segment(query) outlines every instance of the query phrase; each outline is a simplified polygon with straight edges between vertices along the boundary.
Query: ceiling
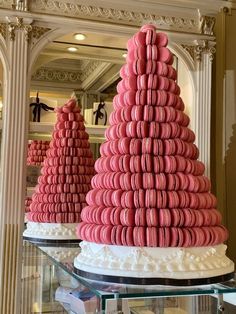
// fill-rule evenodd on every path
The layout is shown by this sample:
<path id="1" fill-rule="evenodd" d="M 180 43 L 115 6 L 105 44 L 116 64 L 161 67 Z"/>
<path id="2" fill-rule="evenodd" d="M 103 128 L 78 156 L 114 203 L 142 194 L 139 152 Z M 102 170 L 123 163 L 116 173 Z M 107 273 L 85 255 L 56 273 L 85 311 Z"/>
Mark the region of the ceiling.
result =
<path id="1" fill-rule="evenodd" d="M 94 33 L 82 33 L 87 37 L 83 40 L 79 41 L 74 38 L 74 33 L 70 33 L 48 44 L 38 58 L 33 71 L 31 83 L 31 90 L 50 91 L 54 91 L 60 93 L 76 90 L 86 92 L 90 91 L 104 93 L 114 91 L 114 84 L 119 78 L 119 72 L 120 68 L 126 59 L 122 56 L 126 51 L 127 38 L 118 37 L 109 35 Z M 68 51 L 69 46 L 78 49 L 73 52 Z"/>

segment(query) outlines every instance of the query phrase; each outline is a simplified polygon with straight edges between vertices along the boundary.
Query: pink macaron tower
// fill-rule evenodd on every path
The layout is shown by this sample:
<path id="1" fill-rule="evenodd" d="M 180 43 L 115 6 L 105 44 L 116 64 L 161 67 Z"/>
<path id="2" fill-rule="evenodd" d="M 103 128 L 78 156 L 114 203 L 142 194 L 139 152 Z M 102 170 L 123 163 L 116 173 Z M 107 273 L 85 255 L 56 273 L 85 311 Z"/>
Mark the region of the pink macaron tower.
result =
<path id="1" fill-rule="evenodd" d="M 49 141 L 36 140 L 32 140 L 30 144 L 28 146 L 27 161 L 27 165 L 40 166 L 42 165 L 44 160 L 46 157 L 46 152 L 49 147 Z"/>
<path id="2" fill-rule="evenodd" d="M 194 142 L 195 134 L 188 128 L 189 118 L 184 112 L 184 104 L 180 96 L 180 88 L 176 82 L 177 74 L 172 65 L 174 56 L 167 47 L 168 39 L 165 33 L 156 32 L 154 25 L 145 25 L 128 42 L 128 53 L 126 63 L 120 70 L 121 81 L 117 85 L 117 94 L 113 101 L 114 109 L 110 117 L 110 126 L 105 133 L 106 141 L 100 147 L 101 156 L 95 163 L 96 174 L 92 180 L 92 190 L 88 192 L 86 199 L 88 206 L 84 208 L 81 214 L 82 221 L 77 227 L 77 235 L 81 240 L 81 252 L 76 258 L 74 264 L 77 273 L 88 278 L 109 281 L 148 284 L 199 284 L 223 280 L 232 276 L 234 265 L 225 255 L 226 247 L 223 243 L 228 239 L 228 232 L 221 222 L 221 216 L 216 207 L 216 197 L 210 192 L 211 186 L 210 180 L 204 176 L 204 164 L 198 160 L 199 152 Z"/>
<path id="3" fill-rule="evenodd" d="M 30 206 L 30 211 L 27 215 L 28 222 L 27 228 L 24 232 L 24 238 L 37 242 L 45 241 L 78 242 L 76 235 L 76 226 L 80 220 L 81 210 L 86 205 L 85 200 L 86 194 L 90 189 L 91 178 L 94 174 L 94 162 L 88 139 L 89 137 L 85 130 L 84 120 L 80 112 L 80 108 L 76 106 L 75 100 L 71 99 L 63 107 L 55 109 L 57 116 L 57 121 L 55 125 L 50 144 L 46 154 L 46 158 L 41 169 L 41 174 L 38 179 L 38 184 L 32 197 L 32 202 Z"/>

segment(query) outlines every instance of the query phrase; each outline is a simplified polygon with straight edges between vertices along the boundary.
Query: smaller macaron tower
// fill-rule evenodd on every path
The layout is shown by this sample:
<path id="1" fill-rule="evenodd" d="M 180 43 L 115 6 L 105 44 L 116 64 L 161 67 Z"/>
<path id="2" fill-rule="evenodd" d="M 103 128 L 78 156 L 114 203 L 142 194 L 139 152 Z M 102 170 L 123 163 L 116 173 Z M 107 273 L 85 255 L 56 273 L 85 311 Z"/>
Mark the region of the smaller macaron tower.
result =
<path id="1" fill-rule="evenodd" d="M 46 152 L 49 147 L 49 141 L 37 140 L 32 140 L 28 145 L 27 161 L 27 165 L 34 166 L 40 166 L 42 165 L 44 160 L 46 157 Z"/>
<path id="2" fill-rule="evenodd" d="M 32 196 L 32 202 L 30 206 L 30 211 L 27 215 L 27 229 L 23 232 L 23 237 L 33 242 L 52 242 L 67 243 L 78 242 L 76 235 L 76 226 L 80 220 L 81 211 L 86 204 L 85 197 L 90 188 L 91 179 L 94 174 L 94 162 L 89 142 L 89 135 L 85 132 L 84 120 L 79 108 L 76 104 L 75 100 L 71 99 L 64 106 L 55 109 L 57 115 L 57 119 L 52 136 L 41 171 L 35 191 Z"/>
<path id="3" fill-rule="evenodd" d="M 211 192 L 211 182 L 204 174 L 204 164 L 198 160 L 199 152 L 194 142 L 195 134 L 189 127 L 189 118 L 184 112 L 184 104 L 180 96 L 180 88 L 176 82 L 177 73 L 173 66 L 173 55 L 167 47 L 168 39 L 165 33 L 156 32 L 154 25 L 146 25 L 128 41 L 127 63 L 120 70 L 121 81 L 117 85 L 117 94 L 112 101 L 114 109 L 110 116 L 110 125 L 105 134 L 106 140 L 100 147 L 101 156 L 95 163 L 96 174 L 91 180 L 92 188 L 85 197 L 88 204 L 81 212 L 82 221 L 77 228 L 78 237 L 84 241 L 80 243 L 81 252 L 74 261 L 75 270 L 79 275 L 92 279 L 133 284 L 153 284 L 182 285 L 201 284 L 222 281 L 233 277 L 234 265 L 225 255 L 228 232 L 221 222 L 221 214 L 216 208 L 216 198 Z"/>

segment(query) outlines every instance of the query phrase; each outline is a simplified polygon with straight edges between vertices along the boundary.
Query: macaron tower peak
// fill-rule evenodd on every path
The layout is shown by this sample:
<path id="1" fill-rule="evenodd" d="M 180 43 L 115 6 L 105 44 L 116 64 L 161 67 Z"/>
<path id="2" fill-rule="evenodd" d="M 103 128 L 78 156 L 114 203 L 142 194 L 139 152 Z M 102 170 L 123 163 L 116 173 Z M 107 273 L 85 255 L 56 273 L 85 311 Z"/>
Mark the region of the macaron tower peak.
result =
<path id="1" fill-rule="evenodd" d="M 78 237 L 83 240 L 81 244 L 82 250 L 75 260 L 75 269 L 81 275 L 96 279 L 96 274 L 105 281 L 119 281 L 121 277 L 123 282 L 135 283 L 138 278 L 145 282 L 157 283 L 156 279 L 174 279 L 178 285 L 181 280 L 207 278 L 218 281 L 221 275 L 228 274 L 232 276 L 233 264 L 225 255 L 226 247 L 223 243 L 228 239 L 228 232 L 221 222 L 221 214 L 216 208 L 216 198 L 211 192 L 211 181 L 204 175 L 205 165 L 198 160 L 199 152 L 194 142 L 195 134 L 189 127 L 189 118 L 184 112 L 184 105 L 177 82 L 177 73 L 173 66 L 173 55 L 167 47 L 168 39 L 166 34 L 157 31 L 154 25 L 144 25 L 127 43 L 128 52 L 125 65 L 120 70 L 121 81 L 117 84 L 117 94 L 112 101 L 114 109 L 110 116 L 110 126 L 105 133 L 106 140 L 100 147 L 101 156 L 95 163 L 96 174 L 91 181 L 92 188 L 86 196 L 87 205 L 81 212 L 82 222 L 78 225 L 77 232 Z"/>
<path id="2" fill-rule="evenodd" d="M 30 206 L 30 211 L 27 215 L 28 220 L 27 227 L 24 233 L 24 238 L 39 241 L 51 241 L 55 240 L 64 241 L 78 241 L 75 234 L 75 229 L 77 224 L 80 220 L 81 210 L 86 204 L 85 197 L 90 188 L 91 179 L 94 174 L 94 162 L 88 139 L 89 137 L 85 130 L 84 121 L 83 117 L 80 112 L 80 108 L 76 104 L 75 100 L 71 99 L 64 106 L 55 109 L 57 117 L 52 136 L 41 171 L 35 191 L 32 197 L 32 202 Z"/>

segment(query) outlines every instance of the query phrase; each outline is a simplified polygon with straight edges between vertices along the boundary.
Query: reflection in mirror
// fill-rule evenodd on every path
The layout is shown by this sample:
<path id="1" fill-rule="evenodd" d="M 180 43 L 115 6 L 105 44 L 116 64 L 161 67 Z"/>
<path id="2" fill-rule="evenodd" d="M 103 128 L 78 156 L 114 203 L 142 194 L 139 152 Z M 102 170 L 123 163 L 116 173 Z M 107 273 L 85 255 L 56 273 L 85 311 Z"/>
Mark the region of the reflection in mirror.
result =
<path id="1" fill-rule="evenodd" d="M 116 92 L 116 86 L 119 79 L 119 71 L 125 60 L 124 55 L 126 51 L 126 38 L 109 36 L 104 34 L 89 33 L 79 34 L 72 33 L 59 38 L 49 44 L 40 54 L 34 66 L 31 82 L 30 103 L 35 103 L 37 93 L 38 93 L 40 101 L 50 107 L 54 107 L 62 106 L 72 95 L 77 98 L 78 103 L 82 110 L 87 125 L 98 125 L 99 127 L 109 123 L 109 115 L 112 110 L 112 100 Z M 90 134 L 90 141 L 94 153 L 94 157 L 98 159 L 100 143 L 104 141 L 104 135 L 97 135 L 97 128 L 94 128 L 94 134 Z M 47 111 L 42 109 L 40 115 L 40 122 L 54 123 L 56 119 L 55 112 Z M 30 109 L 30 121 L 34 120 L 33 108 Z M 45 139 L 51 139 L 48 135 Z M 102 133 L 104 134 L 105 128 Z M 83 40 L 75 39 L 78 38 Z"/>
<path id="2" fill-rule="evenodd" d="M 62 37 L 49 44 L 41 53 L 34 67 L 31 84 L 31 96 L 35 97 L 36 92 L 40 91 L 41 96 L 58 103 L 60 105 L 74 92 L 84 113 L 84 109 L 91 109 L 96 110 L 94 103 L 98 103 L 102 101 L 111 102 L 116 91 L 115 87 L 119 76 L 119 70 L 124 61 L 123 55 L 126 51 L 126 38 L 119 38 L 102 34 L 86 33 L 84 40 L 77 40 L 75 34 L 73 33 Z M 94 124 L 95 120 L 88 111 L 87 114 L 88 124 Z"/>
<path id="3" fill-rule="evenodd" d="M 82 34 L 72 33 L 61 37 L 48 44 L 38 57 L 33 69 L 31 82 L 30 103 L 35 103 L 37 92 L 41 103 L 54 108 L 63 105 L 71 96 L 76 97 L 81 108 L 87 125 L 92 125 L 90 132 L 90 142 L 96 160 L 99 156 L 99 148 L 101 143 L 105 140 L 104 135 L 105 128 L 103 124 L 109 124 L 109 116 L 112 110 L 112 100 L 116 92 L 116 88 L 117 84 L 120 79 L 119 73 L 121 66 L 125 63 L 126 45 L 128 38 L 87 32 Z M 178 72 L 178 83 L 181 89 L 181 96 L 184 101 L 187 113 L 191 119 L 191 110 L 194 96 L 192 80 L 187 65 L 177 53 L 173 51 L 175 56 L 174 65 Z M 51 111 L 47 111 L 42 109 L 40 115 L 40 121 L 43 123 L 55 123 L 56 117 L 55 113 Z M 30 139 L 47 140 L 51 140 L 51 132 L 47 132 L 45 128 L 46 134 L 31 134 Z M 34 120 L 33 108 L 30 109 L 30 121 Z"/>
<path id="4" fill-rule="evenodd" d="M 116 86 L 119 79 L 119 71 L 125 60 L 127 38 L 98 33 L 91 33 L 87 32 L 81 34 L 77 32 L 62 36 L 46 46 L 39 56 L 33 68 L 31 84 L 31 97 L 35 97 L 38 90 L 43 100 L 48 100 L 48 105 L 59 106 L 63 104 L 65 100 L 69 98 L 73 92 L 77 98 L 85 116 L 88 120 L 87 124 L 95 124 L 95 117 L 92 112 L 96 110 L 98 105 L 102 100 L 110 104 L 116 92 Z M 190 81 L 191 81 L 187 66 L 179 56 L 175 53 L 174 67 L 178 68 L 178 83 L 181 88 L 181 95 L 191 116 L 188 107 L 191 107 L 193 91 Z M 53 121 L 54 115 L 42 112 L 42 121 Z M 111 109 L 107 103 L 108 117 Z M 98 121 L 98 124 L 104 124 L 104 121 Z"/>

